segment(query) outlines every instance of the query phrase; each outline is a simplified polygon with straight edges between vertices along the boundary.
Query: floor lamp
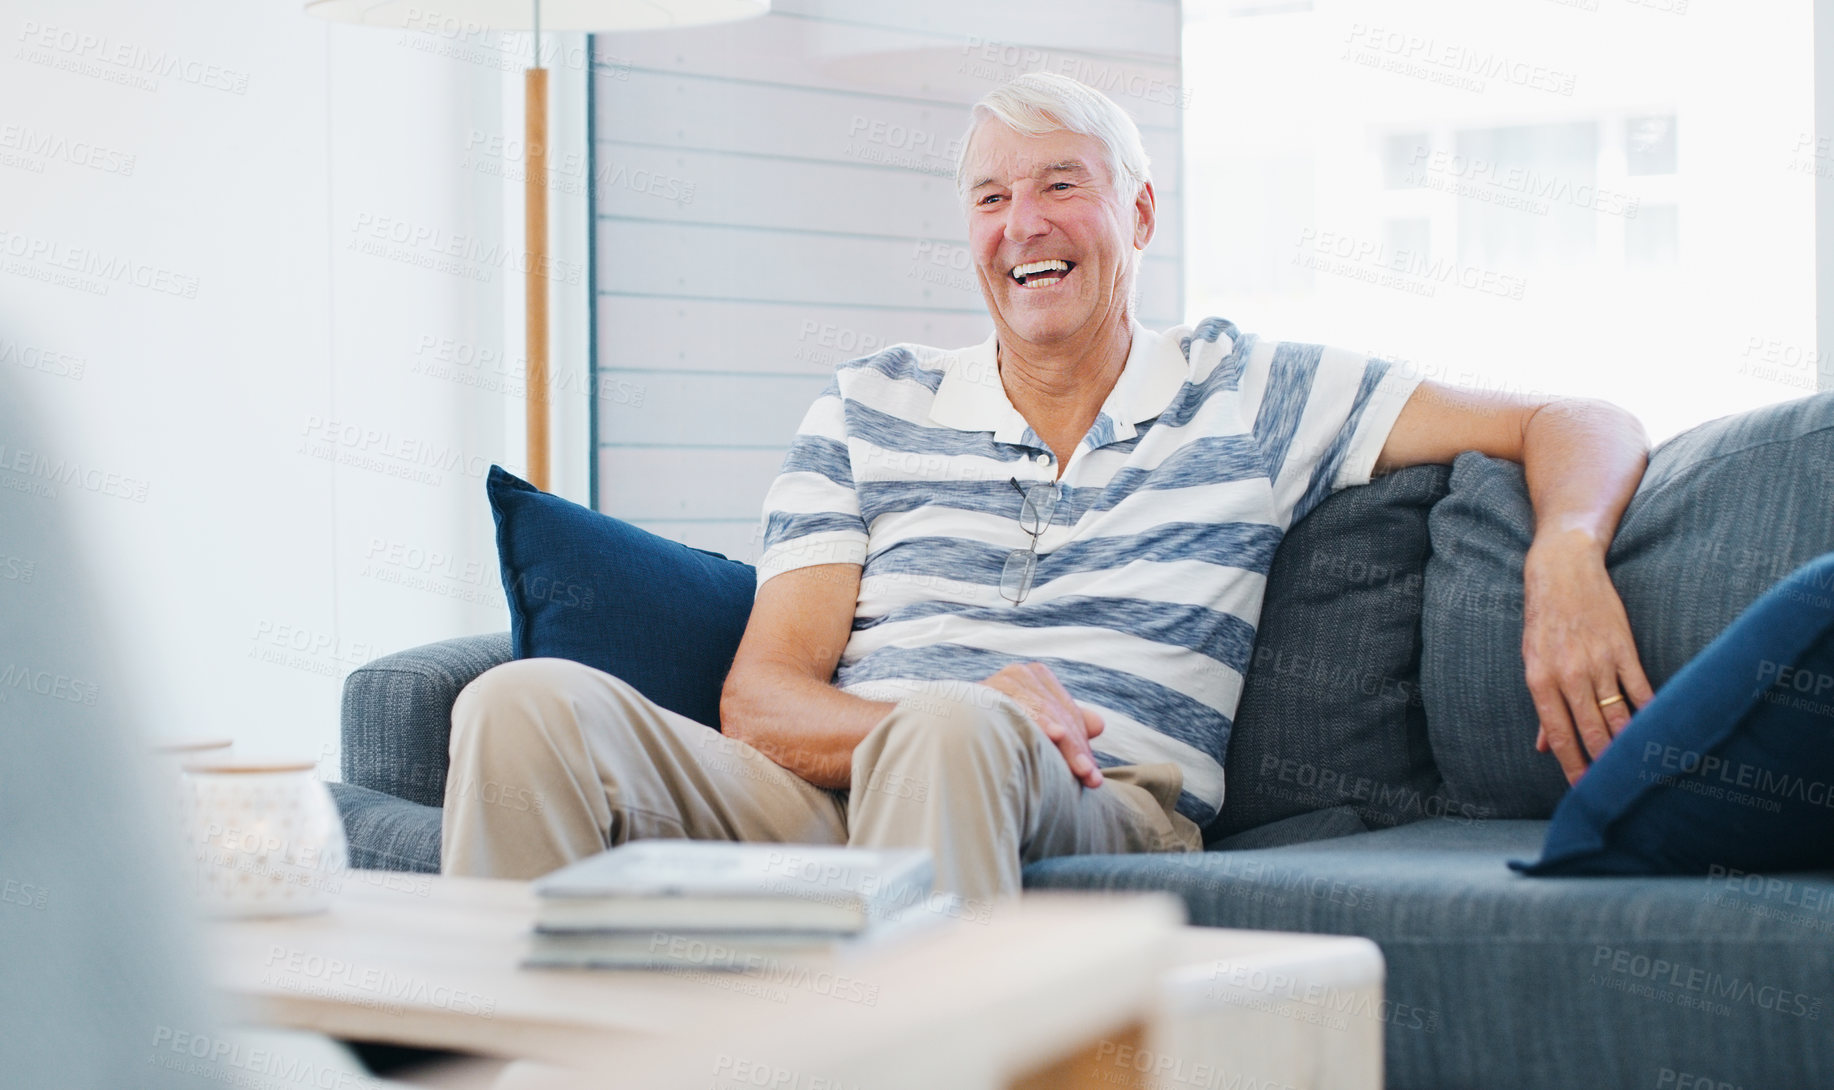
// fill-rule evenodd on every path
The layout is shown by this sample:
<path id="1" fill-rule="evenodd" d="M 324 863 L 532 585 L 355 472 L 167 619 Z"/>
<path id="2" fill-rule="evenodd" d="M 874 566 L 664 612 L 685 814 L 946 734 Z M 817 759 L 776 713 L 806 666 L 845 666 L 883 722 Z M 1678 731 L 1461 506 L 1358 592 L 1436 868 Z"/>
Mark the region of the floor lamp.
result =
<path id="1" fill-rule="evenodd" d="M 544 0 L 431 0 L 370 0 L 305 0 L 305 11 L 326 20 L 436 32 L 470 32 L 478 30 L 531 31 L 531 65 L 525 72 L 525 235 L 528 254 L 524 288 L 527 323 L 526 357 L 527 471 L 530 482 L 546 491 L 549 479 L 549 402 L 547 152 L 547 71 L 540 62 L 540 31 L 602 32 L 691 26 L 761 15 L 769 11 L 769 0 Z"/>

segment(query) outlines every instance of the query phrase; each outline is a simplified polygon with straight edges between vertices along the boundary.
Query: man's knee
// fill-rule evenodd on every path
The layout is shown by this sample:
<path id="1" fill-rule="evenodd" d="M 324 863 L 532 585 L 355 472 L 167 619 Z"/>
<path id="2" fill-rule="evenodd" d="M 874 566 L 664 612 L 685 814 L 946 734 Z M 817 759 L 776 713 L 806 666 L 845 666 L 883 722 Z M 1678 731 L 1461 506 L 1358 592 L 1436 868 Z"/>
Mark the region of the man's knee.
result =
<path id="1" fill-rule="evenodd" d="M 628 683 L 578 662 L 557 658 L 533 658 L 508 661 L 486 670 L 462 689 L 452 708 L 451 725 L 454 750 L 460 737 L 481 732 L 492 735 L 502 732 L 520 736 L 532 729 L 541 729 L 553 725 L 554 716 L 576 704 L 567 698 L 568 691 L 581 685 L 610 683 L 629 689 Z"/>
<path id="2" fill-rule="evenodd" d="M 1020 705 L 1001 691 L 977 685 L 966 695 L 947 697 L 922 697 L 903 702 L 885 725 L 892 734 L 887 740 L 903 748 L 920 748 L 934 753 L 947 765 L 956 757 L 968 759 L 1022 751 L 1044 737 Z"/>

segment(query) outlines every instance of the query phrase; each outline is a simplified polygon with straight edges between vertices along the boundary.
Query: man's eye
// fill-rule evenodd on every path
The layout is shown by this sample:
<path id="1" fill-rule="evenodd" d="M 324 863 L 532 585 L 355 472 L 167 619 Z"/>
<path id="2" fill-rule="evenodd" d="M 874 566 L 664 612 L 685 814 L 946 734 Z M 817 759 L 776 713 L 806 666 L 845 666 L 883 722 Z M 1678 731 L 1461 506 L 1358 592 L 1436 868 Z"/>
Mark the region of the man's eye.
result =
<path id="1" fill-rule="evenodd" d="M 979 203 L 983 205 L 990 203 L 999 199 L 1003 196 L 999 194 L 988 194 L 980 199 Z"/>
<path id="2" fill-rule="evenodd" d="M 1067 190 L 1073 187 L 1072 183 L 1064 182 L 1059 182 L 1057 183 L 1053 183 L 1051 187 L 1054 190 L 1060 191 Z"/>

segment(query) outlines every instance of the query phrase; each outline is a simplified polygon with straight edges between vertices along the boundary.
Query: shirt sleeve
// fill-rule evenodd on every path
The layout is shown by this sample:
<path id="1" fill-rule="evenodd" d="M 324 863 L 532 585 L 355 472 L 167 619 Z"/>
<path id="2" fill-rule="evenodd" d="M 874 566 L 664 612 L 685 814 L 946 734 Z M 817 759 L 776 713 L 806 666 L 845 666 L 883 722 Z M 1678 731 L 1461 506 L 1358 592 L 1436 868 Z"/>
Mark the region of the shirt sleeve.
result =
<path id="1" fill-rule="evenodd" d="M 757 567 L 758 585 L 783 572 L 815 565 L 841 563 L 864 564 L 868 536 L 855 487 L 845 429 L 844 397 L 836 377 L 824 390 L 806 414 L 765 499 L 762 519 L 763 547 Z"/>
<path id="2" fill-rule="evenodd" d="M 1253 432 L 1266 460 L 1278 510 L 1288 513 L 1288 525 L 1299 520 L 1333 491 L 1369 482 L 1376 463 L 1399 414 L 1422 379 L 1420 375 L 1388 361 L 1341 349 L 1286 342 L 1257 342 L 1245 363 L 1244 390 L 1260 396 Z"/>

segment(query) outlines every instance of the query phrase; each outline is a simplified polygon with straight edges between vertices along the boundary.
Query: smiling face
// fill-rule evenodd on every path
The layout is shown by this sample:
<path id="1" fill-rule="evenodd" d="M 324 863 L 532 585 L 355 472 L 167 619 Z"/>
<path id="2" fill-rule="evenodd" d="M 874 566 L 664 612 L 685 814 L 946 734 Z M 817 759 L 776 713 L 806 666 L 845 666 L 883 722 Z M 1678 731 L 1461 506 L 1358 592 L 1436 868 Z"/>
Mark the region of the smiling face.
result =
<path id="1" fill-rule="evenodd" d="M 1130 204 L 1123 201 L 1096 138 L 1063 130 L 1029 137 L 991 118 L 976 129 L 969 150 L 967 209 L 971 250 L 982 290 L 1001 343 L 1024 350 L 1064 351 L 1095 344 L 1127 325 L 1134 274 L 1134 252 L 1144 248 L 1153 234 L 1154 204 L 1150 182 Z"/>

